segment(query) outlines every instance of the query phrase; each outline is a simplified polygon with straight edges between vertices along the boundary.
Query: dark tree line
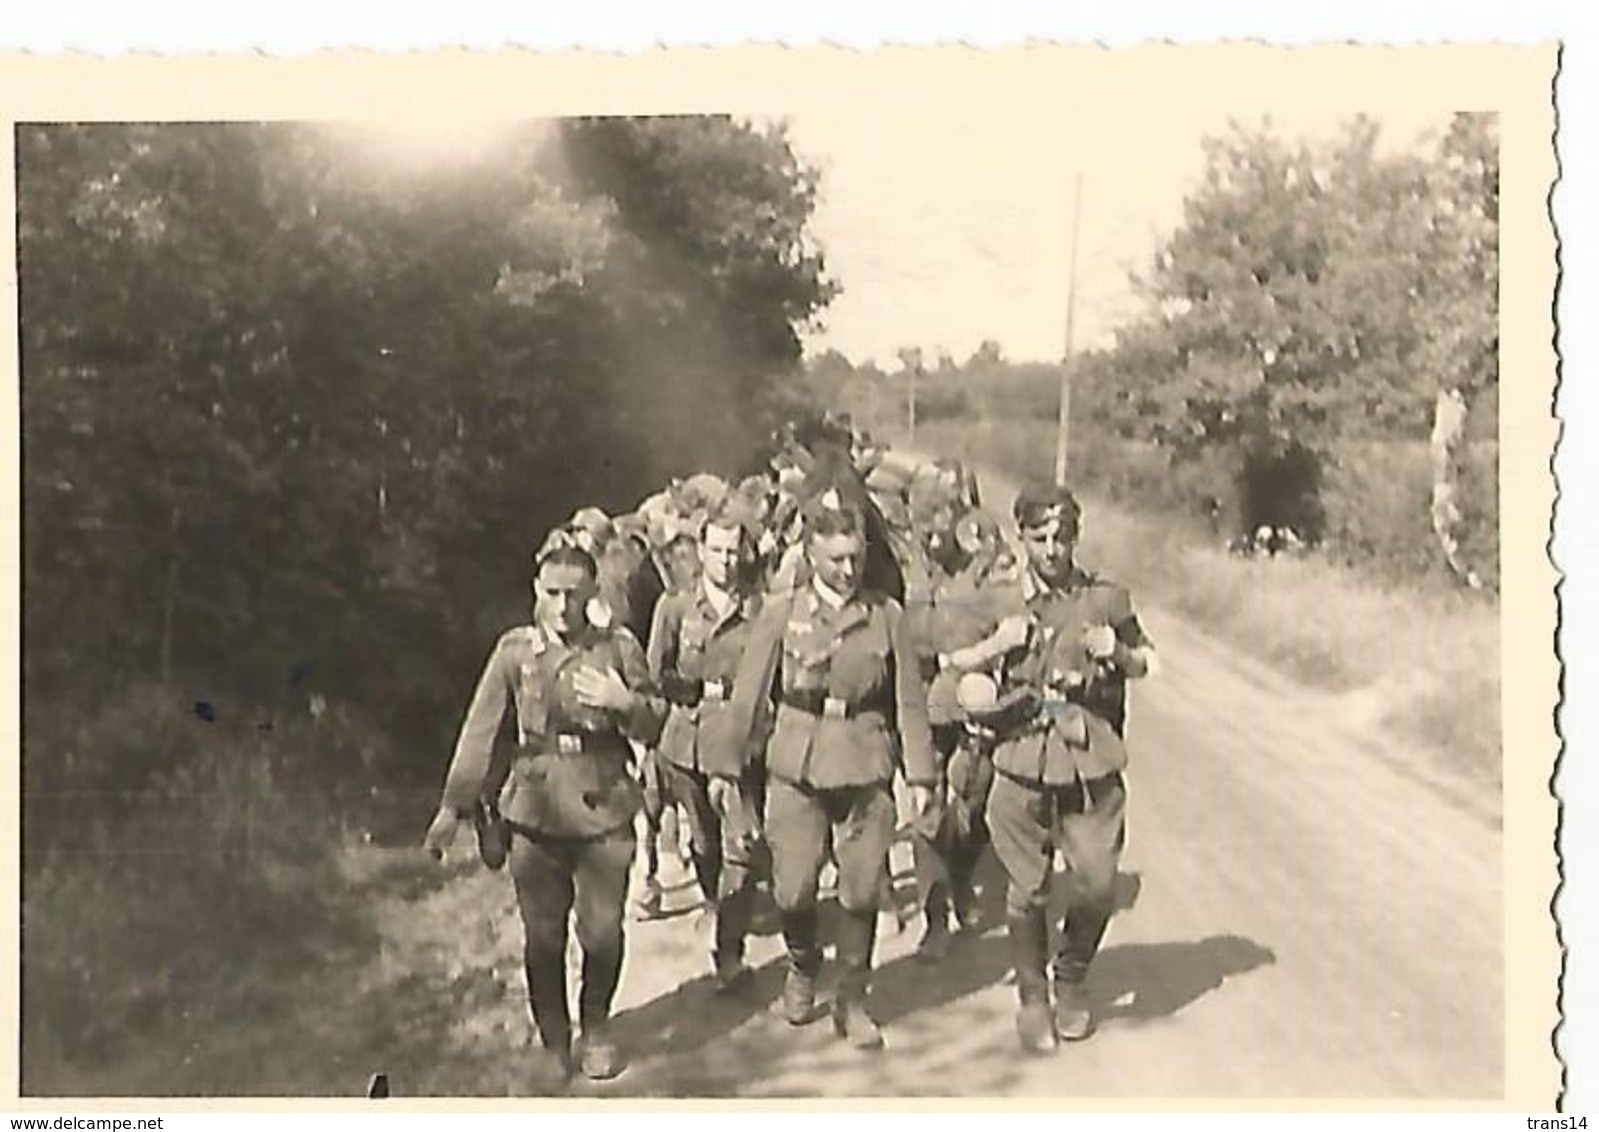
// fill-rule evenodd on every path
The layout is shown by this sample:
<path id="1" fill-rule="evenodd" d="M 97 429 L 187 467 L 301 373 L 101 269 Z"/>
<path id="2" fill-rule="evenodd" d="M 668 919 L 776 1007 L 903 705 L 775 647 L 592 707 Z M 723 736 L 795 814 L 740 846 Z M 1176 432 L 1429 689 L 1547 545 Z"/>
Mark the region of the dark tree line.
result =
<path id="1" fill-rule="evenodd" d="M 568 120 L 515 130 L 484 156 L 422 168 L 389 162 L 364 129 L 303 124 L 29 125 L 17 130 L 24 476 L 24 655 L 27 788 L 47 790 L 60 774 L 60 748 L 115 701 L 134 692 L 263 715 L 302 708 L 313 691 L 383 723 L 407 765 L 431 777 L 483 649 L 521 605 L 527 556 L 545 530 L 583 503 L 624 509 L 673 473 L 738 470 L 764 426 L 759 413 L 800 358 L 799 331 L 833 292 L 806 232 L 816 185 L 779 130 L 721 118 Z M 133 773 L 98 767 L 115 784 Z"/>

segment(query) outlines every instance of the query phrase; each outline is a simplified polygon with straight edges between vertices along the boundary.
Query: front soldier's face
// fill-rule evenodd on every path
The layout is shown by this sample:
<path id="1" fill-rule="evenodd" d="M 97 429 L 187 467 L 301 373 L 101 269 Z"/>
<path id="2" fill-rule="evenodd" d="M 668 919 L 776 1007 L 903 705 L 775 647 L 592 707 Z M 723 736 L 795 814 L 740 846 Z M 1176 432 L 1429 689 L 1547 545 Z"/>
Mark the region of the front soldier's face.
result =
<path id="1" fill-rule="evenodd" d="M 736 580 L 741 557 L 742 541 L 739 528 L 712 524 L 706 527 L 700 547 L 700 562 L 705 576 L 710 583 L 723 589 L 731 588 Z"/>
<path id="2" fill-rule="evenodd" d="M 546 564 L 540 571 L 535 581 L 535 619 L 541 630 L 565 638 L 583 624 L 585 607 L 596 592 L 595 582 L 581 566 L 569 564 Z"/>
<path id="3" fill-rule="evenodd" d="M 1036 528 L 1022 531 L 1022 539 L 1030 567 L 1045 581 L 1053 584 L 1065 581 L 1070 575 L 1077 534 L 1076 529 L 1057 520 Z"/>
<path id="4" fill-rule="evenodd" d="M 808 558 L 815 576 L 821 583 L 842 596 L 853 598 L 859 587 L 864 559 L 864 541 L 856 534 L 813 536 L 808 548 Z"/>

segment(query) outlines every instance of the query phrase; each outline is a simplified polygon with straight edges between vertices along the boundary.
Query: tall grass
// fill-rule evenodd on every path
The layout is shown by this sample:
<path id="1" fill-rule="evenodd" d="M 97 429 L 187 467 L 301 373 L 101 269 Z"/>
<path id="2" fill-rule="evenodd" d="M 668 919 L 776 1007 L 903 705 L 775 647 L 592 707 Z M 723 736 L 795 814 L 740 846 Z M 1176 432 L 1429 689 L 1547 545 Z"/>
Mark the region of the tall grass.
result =
<path id="1" fill-rule="evenodd" d="M 285 990 L 360 933 L 359 911 L 344 901 L 336 857 L 343 829 L 330 792 L 319 783 L 315 765 L 292 769 L 281 750 L 338 758 L 353 739 L 306 720 L 282 725 L 267 737 L 256 726 L 232 727 L 200 721 L 150 688 L 139 688 L 109 702 L 100 716 L 78 727 L 79 741 L 129 749 L 156 767 L 164 745 L 167 764 L 124 791 L 92 780 L 74 791 L 65 776 L 24 796 L 25 851 L 22 892 L 23 1088 L 33 1094 L 71 1091 L 80 1074 L 152 1046 L 179 1044 L 210 1029 L 242 1027 L 294 997 Z"/>

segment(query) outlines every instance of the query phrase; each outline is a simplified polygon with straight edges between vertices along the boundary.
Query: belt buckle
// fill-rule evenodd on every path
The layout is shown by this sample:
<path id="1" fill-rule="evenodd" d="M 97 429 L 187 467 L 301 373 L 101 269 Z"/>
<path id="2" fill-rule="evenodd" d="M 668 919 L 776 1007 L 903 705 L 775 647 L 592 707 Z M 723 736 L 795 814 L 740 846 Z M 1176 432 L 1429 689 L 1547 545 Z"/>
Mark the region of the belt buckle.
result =
<path id="1" fill-rule="evenodd" d="M 822 708 L 822 715 L 827 718 L 836 719 L 842 719 L 847 718 L 847 702 L 839 697 L 828 696 L 823 699 Z"/>
<path id="2" fill-rule="evenodd" d="M 707 700 L 716 701 L 726 700 L 726 687 L 724 682 L 720 680 L 705 680 L 702 687 L 702 697 Z"/>
<path id="3" fill-rule="evenodd" d="M 583 741 L 580 735 L 569 733 L 562 733 L 557 736 L 557 750 L 563 754 L 573 754 L 580 753 L 583 749 Z"/>

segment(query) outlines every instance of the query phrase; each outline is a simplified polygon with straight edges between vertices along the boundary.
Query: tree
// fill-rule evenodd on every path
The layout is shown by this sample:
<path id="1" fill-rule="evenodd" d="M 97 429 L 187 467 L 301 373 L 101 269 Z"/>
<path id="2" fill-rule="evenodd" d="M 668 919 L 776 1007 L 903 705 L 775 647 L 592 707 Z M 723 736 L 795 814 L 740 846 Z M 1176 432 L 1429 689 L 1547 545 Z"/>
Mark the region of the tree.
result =
<path id="1" fill-rule="evenodd" d="M 1497 156 L 1490 117 L 1459 115 L 1437 152 L 1380 156 L 1376 123 L 1357 118 L 1331 144 L 1288 144 L 1268 132 L 1238 129 L 1207 142 L 1205 180 L 1186 202 L 1183 223 L 1162 248 L 1142 285 L 1147 315 L 1119 338 L 1132 415 L 1146 435 L 1175 450 L 1221 445 L 1237 450 L 1242 466 L 1281 486 L 1287 461 L 1313 465 L 1327 459 L 1334 440 L 1360 436 L 1423 435 L 1430 415 L 1445 423 L 1454 418 L 1434 406 L 1461 405 L 1495 385 L 1496 372 Z M 1445 534 L 1451 523 L 1446 486 L 1433 519 L 1451 566 L 1464 571 Z M 1300 506 L 1314 523 L 1316 473 L 1312 466 Z M 1440 484 L 1448 480 L 1459 454 L 1440 458 Z"/>
<path id="2" fill-rule="evenodd" d="M 798 366 L 798 334 L 833 292 L 807 230 L 816 184 L 779 131 L 718 119 L 583 120 L 513 132 L 492 154 L 450 165 L 409 169 L 378 159 L 356 131 L 316 125 L 49 125 L 18 130 L 29 771 L 50 774 L 48 731 L 86 717 L 146 673 L 160 672 L 172 695 L 206 696 L 264 711 L 309 689 L 366 707 L 410 740 L 394 749 L 430 777 L 486 641 L 522 609 L 522 572 L 543 531 L 585 503 L 620 511 L 690 464 L 730 470 L 760 431 L 759 404 Z"/>

